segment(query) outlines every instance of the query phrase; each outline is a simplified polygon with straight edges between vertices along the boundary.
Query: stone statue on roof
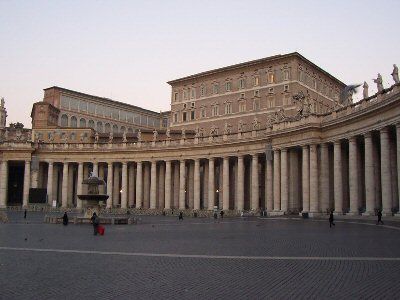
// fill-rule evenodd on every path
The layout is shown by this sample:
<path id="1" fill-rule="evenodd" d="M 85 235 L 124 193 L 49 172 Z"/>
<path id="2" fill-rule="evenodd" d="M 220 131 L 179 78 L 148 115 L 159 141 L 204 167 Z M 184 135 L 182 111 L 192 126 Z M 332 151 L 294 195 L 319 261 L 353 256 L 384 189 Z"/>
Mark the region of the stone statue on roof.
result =
<path id="1" fill-rule="evenodd" d="M 123 143 L 126 143 L 127 141 L 127 134 L 125 130 L 123 133 L 122 139 Z"/>
<path id="2" fill-rule="evenodd" d="M 399 83 L 399 81 L 398 68 L 396 64 L 393 64 L 393 72 L 391 74 L 396 85 L 397 84 Z"/>
<path id="3" fill-rule="evenodd" d="M 384 90 L 383 86 L 383 82 L 382 77 L 380 73 L 379 72 L 376 79 L 373 79 L 373 80 L 377 85 L 378 93 L 382 92 Z"/>
<path id="4" fill-rule="evenodd" d="M 99 134 L 96 130 L 95 137 L 95 143 L 98 143 L 99 139 Z"/>
<path id="5" fill-rule="evenodd" d="M 363 88 L 363 96 L 364 100 L 366 98 L 368 98 L 368 89 L 369 87 L 366 81 L 364 81 Z"/>
<path id="6" fill-rule="evenodd" d="M 171 138 L 170 133 L 170 128 L 167 128 L 166 133 L 167 140 L 168 139 L 170 139 Z"/>
<path id="7" fill-rule="evenodd" d="M 141 131 L 139 128 L 137 135 L 138 142 L 141 142 L 142 140 L 142 136 Z"/>
<path id="8" fill-rule="evenodd" d="M 156 129 L 154 129 L 153 132 L 153 141 L 156 141 L 158 137 L 158 133 Z"/>
<path id="9" fill-rule="evenodd" d="M 112 143 L 113 141 L 113 132 L 111 131 L 109 135 L 109 143 Z"/>

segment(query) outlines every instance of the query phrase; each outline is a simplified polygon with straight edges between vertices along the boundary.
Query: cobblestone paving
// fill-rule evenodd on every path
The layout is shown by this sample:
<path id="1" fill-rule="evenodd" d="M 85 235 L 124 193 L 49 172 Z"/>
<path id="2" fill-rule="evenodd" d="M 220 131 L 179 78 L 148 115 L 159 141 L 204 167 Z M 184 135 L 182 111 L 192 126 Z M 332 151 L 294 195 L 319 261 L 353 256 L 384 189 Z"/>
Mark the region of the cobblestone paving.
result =
<path id="1" fill-rule="evenodd" d="M 106 226 L 106 235 L 93 237 L 91 227 L 87 225 L 67 225 L 42 224 L 43 215 L 30 213 L 26 220 L 20 218 L 21 214 L 10 215 L 10 223 L 0 225 L 0 299 L 177 299 L 320 299 L 363 298 L 370 299 L 397 299 L 400 291 L 400 222 L 387 222 L 390 226 L 375 226 L 372 220 L 349 220 L 337 221 L 335 228 L 330 229 L 327 221 L 273 218 L 225 219 L 219 222 L 209 219 L 188 219 L 180 222 L 173 217 L 143 217 L 138 225 L 122 226 Z"/>

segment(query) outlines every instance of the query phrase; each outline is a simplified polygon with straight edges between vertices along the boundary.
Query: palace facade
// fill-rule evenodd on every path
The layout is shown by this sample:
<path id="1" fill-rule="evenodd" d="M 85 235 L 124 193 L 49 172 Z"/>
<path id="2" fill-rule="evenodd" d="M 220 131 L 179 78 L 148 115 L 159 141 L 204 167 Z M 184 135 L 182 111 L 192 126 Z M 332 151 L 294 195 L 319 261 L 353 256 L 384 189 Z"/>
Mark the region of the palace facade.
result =
<path id="1" fill-rule="evenodd" d="M 399 211 L 400 165 L 400 86 L 398 82 L 372 96 L 368 96 L 368 88 L 364 87 L 364 98 L 356 103 L 352 103 L 351 95 L 340 96 L 345 84 L 297 53 L 290 53 L 225 67 L 171 81 L 171 112 L 158 113 L 108 99 L 89 95 L 57 87 L 45 89 L 43 101 L 34 103 L 32 110 L 32 130 L 23 128 L 22 124 L 0 125 L 1 136 L 0 149 L 0 206 L 56 205 L 66 209 L 81 209 L 83 204 L 76 196 L 86 192 L 82 182 L 92 172 L 105 180 L 107 184 L 102 190 L 109 195 L 106 207 L 158 213 L 174 209 L 201 212 L 211 211 L 216 207 L 233 214 L 264 209 L 271 215 L 298 213 L 308 213 L 313 216 L 332 210 L 338 214 L 371 215 L 379 208 L 388 216 Z M 3 101 L 0 110 L 0 120 L 5 120 L 6 111 Z"/>

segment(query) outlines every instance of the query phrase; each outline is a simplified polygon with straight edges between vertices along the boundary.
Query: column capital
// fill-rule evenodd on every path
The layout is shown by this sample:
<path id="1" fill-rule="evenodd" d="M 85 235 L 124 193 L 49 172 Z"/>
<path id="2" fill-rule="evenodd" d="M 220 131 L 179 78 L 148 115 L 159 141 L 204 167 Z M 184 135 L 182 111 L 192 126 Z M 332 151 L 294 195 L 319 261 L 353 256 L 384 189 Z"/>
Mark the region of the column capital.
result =
<path id="1" fill-rule="evenodd" d="M 333 141 L 334 146 L 337 145 L 341 145 L 341 140 L 337 140 Z"/>
<path id="2" fill-rule="evenodd" d="M 381 134 L 382 133 L 388 133 L 389 129 L 388 127 L 384 127 L 379 130 Z"/>
<path id="3" fill-rule="evenodd" d="M 302 148 L 303 149 L 307 149 L 309 146 L 309 144 L 305 144 L 307 145 L 303 145 Z"/>
<path id="4" fill-rule="evenodd" d="M 283 148 L 282 147 L 281 152 L 287 152 L 288 150 L 288 148 Z"/>
<path id="5" fill-rule="evenodd" d="M 356 136 L 352 136 L 348 138 L 349 143 L 355 143 L 357 140 Z"/>
<path id="6" fill-rule="evenodd" d="M 372 138 L 372 133 L 373 132 L 369 131 L 365 133 L 364 134 L 364 138 Z"/>
<path id="7" fill-rule="evenodd" d="M 322 143 L 320 144 L 321 148 L 328 148 L 328 143 L 324 142 L 326 143 Z"/>
<path id="8" fill-rule="evenodd" d="M 397 130 L 400 130 L 400 122 L 398 123 L 395 124 Z"/>
<path id="9" fill-rule="evenodd" d="M 127 165 L 129 163 L 126 161 L 122 161 L 122 163 L 121 161 L 122 165 Z"/>

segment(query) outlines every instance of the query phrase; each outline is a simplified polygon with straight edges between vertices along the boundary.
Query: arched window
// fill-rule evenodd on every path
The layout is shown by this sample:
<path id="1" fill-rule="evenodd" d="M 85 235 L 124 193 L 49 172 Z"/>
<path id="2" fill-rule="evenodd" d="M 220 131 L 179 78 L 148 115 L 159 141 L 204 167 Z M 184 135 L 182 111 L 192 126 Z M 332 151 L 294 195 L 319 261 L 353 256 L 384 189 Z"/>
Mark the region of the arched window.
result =
<path id="1" fill-rule="evenodd" d="M 83 118 L 81 118 L 80 121 L 80 127 L 86 127 L 86 120 Z"/>
<path id="2" fill-rule="evenodd" d="M 122 133 L 126 131 L 126 128 L 123 126 L 121 126 L 120 130 Z"/>
<path id="3" fill-rule="evenodd" d="M 118 133 L 118 126 L 114 124 L 113 127 L 113 133 Z"/>
<path id="4" fill-rule="evenodd" d="M 111 131 L 111 127 L 109 123 L 106 123 L 105 126 L 105 133 L 110 133 Z"/>
<path id="5" fill-rule="evenodd" d="M 98 121 L 100 122 L 97 122 L 97 131 L 101 133 L 103 132 L 103 126 L 102 122 Z"/>
<path id="6" fill-rule="evenodd" d="M 88 128 L 89 127 L 93 129 L 95 129 L 95 124 L 93 120 L 89 120 L 88 124 Z"/>
<path id="7" fill-rule="evenodd" d="M 74 116 L 72 116 L 70 122 L 70 127 L 72 127 L 76 128 L 77 126 L 77 118 Z"/>
<path id="8" fill-rule="evenodd" d="M 68 116 L 64 114 L 64 115 L 61 116 L 61 126 L 64 127 L 68 127 Z"/>

